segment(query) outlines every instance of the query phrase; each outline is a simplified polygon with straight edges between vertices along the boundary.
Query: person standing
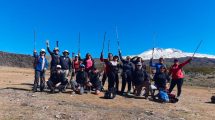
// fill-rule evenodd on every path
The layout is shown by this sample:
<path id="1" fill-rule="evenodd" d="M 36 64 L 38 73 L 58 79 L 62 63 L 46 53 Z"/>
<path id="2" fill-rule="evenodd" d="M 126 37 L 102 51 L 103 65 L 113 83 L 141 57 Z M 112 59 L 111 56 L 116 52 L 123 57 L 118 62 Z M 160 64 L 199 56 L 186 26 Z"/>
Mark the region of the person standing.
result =
<path id="1" fill-rule="evenodd" d="M 177 86 L 177 99 L 179 99 L 180 95 L 181 95 L 183 82 L 184 78 L 184 76 L 182 68 L 186 65 L 192 61 L 192 58 L 190 58 L 184 62 L 180 64 L 178 59 L 176 59 L 175 58 L 174 63 L 171 67 L 169 73 L 169 75 L 172 75 L 172 79 L 170 84 L 169 93 L 171 93 L 175 86 L 176 84 Z"/>
<path id="2" fill-rule="evenodd" d="M 47 42 L 47 49 L 48 51 L 51 56 L 51 63 L 50 70 L 51 74 L 50 74 L 51 76 L 52 72 L 56 70 L 56 66 L 59 65 L 60 65 L 60 61 L 59 48 L 57 47 L 54 48 L 53 53 L 50 49 L 49 41 L 47 40 L 46 44 Z"/>
<path id="3" fill-rule="evenodd" d="M 40 90 L 41 92 L 44 91 L 45 85 L 45 74 L 48 67 L 48 62 L 46 58 L 45 57 L 46 53 L 45 49 L 41 49 L 40 52 L 39 56 L 36 51 L 35 49 L 33 54 L 34 58 L 34 64 L 35 74 L 35 78 L 33 88 L 33 92 L 37 92 L 37 87 L 39 83 L 39 78 L 40 80 Z"/>
<path id="4" fill-rule="evenodd" d="M 127 94 L 129 94 L 131 93 L 131 88 L 132 74 L 133 70 L 134 72 L 134 67 L 132 62 L 130 61 L 131 59 L 131 57 L 129 56 L 126 57 L 126 60 L 122 58 L 121 52 L 119 49 L 119 55 L 120 59 L 123 64 L 122 68 L 123 70 L 122 75 L 121 73 L 122 77 L 122 81 L 121 94 L 124 95 L 124 92 L 126 84 L 126 82 L 128 87 Z"/>
<path id="5" fill-rule="evenodd" d="M 62 70 L 65 74 L 65 77 L 69 77 L 69 76 L 71 72 L 71 67 L 72 63 L 69 57 L 69 51 L 68 50 L 64 50 L 63 54 L 64 55 L 60 57 L 60 64 L 62 68 Z"/>

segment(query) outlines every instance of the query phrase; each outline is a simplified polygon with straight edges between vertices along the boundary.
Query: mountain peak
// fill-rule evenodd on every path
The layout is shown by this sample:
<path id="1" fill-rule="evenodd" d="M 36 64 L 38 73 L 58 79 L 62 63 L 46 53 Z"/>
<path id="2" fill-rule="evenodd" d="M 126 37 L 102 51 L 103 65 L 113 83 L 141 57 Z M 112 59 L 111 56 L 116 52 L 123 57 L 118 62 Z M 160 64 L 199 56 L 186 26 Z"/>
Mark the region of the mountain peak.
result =
<path id="1" fill-rule="evenodd" d="M 161 48 L 154 48 L 154 52 L 153 57 L 155 59 L 159 59 L 160 57 L 169 58 L 177 58 L 188 57 L 192 57 L 193 53 L 184 52 L 181 50 L 173 48 L 169 48 L 165 49 Z M 140 56 L 141 57 L 145 60 L 147 60 L 151 58 L 152 56 L 152 54 L 153 50 L 151 49 L 152 50 L 148 50 L 136 56 Z M 213 55 L 204 54 L 196 53 L 195 57 L 204 58 L 211 58 L 215 59 L 215 56 Z"/>

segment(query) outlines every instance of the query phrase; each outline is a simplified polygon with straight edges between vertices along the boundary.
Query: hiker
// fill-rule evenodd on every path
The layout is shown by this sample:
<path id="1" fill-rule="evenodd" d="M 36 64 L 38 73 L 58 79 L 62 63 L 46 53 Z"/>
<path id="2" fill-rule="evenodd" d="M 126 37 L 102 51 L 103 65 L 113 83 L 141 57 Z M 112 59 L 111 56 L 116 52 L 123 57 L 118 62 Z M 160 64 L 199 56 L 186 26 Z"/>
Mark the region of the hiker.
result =
<path id="1" fill-rule="evenodd" d="M 62 92 L 65 91 L 65 88 L 68 82 L 68 81 L 65 76 L 65 74 L 61 69 L 61 65 L 57 65 L 56 68 L 56 70 L 51 73 L 51 76 L 47 82 L 47 84 L 49 88 L 51 93 L 54 93 L 55 92 L 55 88 L 57 87 L 61 93 Z M 56 86 L 57 85 L 59 86 Z"/>
<path id="2" fill-rule="evenodd" d="M 153 56 L 150 60 L 150 67 L 155 67 L 156 69 L 156 73 L 160 71 L 160 67 L 162 66 L 166 67 L 166 65 L 164 63 L 164 58 L 162 57 L 159 58 L 159 62 L 157 63 L 153 63 Z"/>
<path id="3" fill-rule="evenodd" d="M 122 58 L 121 52 L 119 49 L 119 55 L 120 59 L 123 64 L 122 68 L 123 70 L 122 75 L 121 73 L 122 79 L 122 81 L 121 94 L 124 95 L 124 92 L 126 84 L 126 82 L 128 87 L 127 94 L 129 94 L 131 93 L 131 85 L 132 77 L 132 73 L 134 69 L 133 63 L 129 60 L 131 60 L 131 57 L 129 56 L 126 57 L 126 60 Z"/>
<path id="4" fill-rule="evenodd" d="M 184 76 L 182 68 L 187 64 L 191 62 L 192 58 L 190 58 L 184 62 L 180 64 L 178 59 L 174 59 L 174 63 L 171 67 L 169 73 L 169 75 L 172 75 L 172 79 L 170 84 L 169 93 L 171 93 L 175 86 L 176 84 L 177 86 L 177 98 L 178 100 L 181 94 L 183 82 Z"/>
<path id="5" fill-rule="evenodd" d="M 94 61 L 92 57 L 89 53 L 87 53 L 85 59 L 84 58 L 83 63 L 85 66 L 85 70 L 88 74 L 90 70 L 92 70 L 93 67 L 94 69 Z"/>
<path id="6" fill-rule="evenodd" d="M 136 66 L 137 63 L 141 62 L 142 64 L 142 69 L 146 70 L 146 66 L 143 59 L 140 57 L 136 56 L 132 58 L 131 59 L 130 61 Z"/>
<path id="7" fill-rule="evenodd" d="M 104 71 L 102 79 L 102 90 L 104 90 L 104 88 L 103 88 L 105 84 L 106 80 L 108 77 L 107 73 L 109 72 L 109 67 L 105 62 L 104 64 Z M 112 61 L 113 59 L 113 54 L 112 53 L 108 53 L 108 59 L 102 59 L 100 58 L 101 63 L 102 62 L 107 61 Z"/>
<path id="8" fill-rule="evenodd" d="M 51 74 L 50 74 L 51 76 L 52 72 L 56 70 L 56 66 L 60 64 L 60 57 L 59 52 L 59 48 L 57 47 L 54 48 L 53 53 L 50 49 L 49 41 L 47 41 L 47 49 L 49 53 L 51 56 L 51 63 L 50 70 Z"/>
<path id="9" fill-rule="evenodd" d="M 78 72 L 80 68 L 80 64 L 82 63 L 80 55 L 78 54 L 79 55 L 75 55 L 75 57 L 73 61 L 72 62 L 73 75 L 74 74 L 73 76 Z"/>
<path id="10" fill-rule="evenodd" d="M 154 85 L 155 86 L 157 90 L 162 91 L 160 90 L 167 91 L 167 88 L 166 83 L 170 81 L 170 77 L 169 76 L 166 72 L 166 70 L 167 70 L 165 66 L 161 66 L 159 72 L 156 73 L 153 79 L 154 79 L 155 82 Z M 154 93 L 154 91 L 150 91 L 152 92 L 152 98 L 155 98 Z"/>
<path id="11" fill-rule="evenodd" d="M 83 94 L 84 92 L 84 88 L 87 87 L 91 86 L 91 85 L 88 78 L 88 74 L 85 70 L 85 65 L 83 64 L 80 65 L 80 69 L 77 73 L 76 76 L 76 80 L 71 80 L 71 82 L 72 94 L 79 93 L 79 94 Z"/>
<path id="12" fill-rule="evenodd" d="M 100 75 L 99 71 L 95 68 L 94 68 L 89 72 L 89 76 L 90 82 L 92 85 L 92 89 L 95 89 L 95 93 L 97 96 L 100 92 L 102 87 L 102 84 L 99 78 L 100 76 Z"/>
<path id="13" fill-rule="evenodd" d="M 68 50 L 64 50 L 63 54 L 64 55 L 60 57 L 60 64 L 62 68 L 61 68 L 64 73 L 65 73 L 65 77 L 69 77 L 69 76 L 71 72 L 71 65 L 72 65 L 71 61 L 69 57 L 69 51 Z"/>
<path id="14" fill-rule="evenodd" d="M 134 94 L 136 94 L 136 96 L 142 96 L 142 92 L 144 86 L 145 88 L 145 93 L 144 95 L 146 99 L 148 98 L 149 94 L 149 88 L 150 84 L 149 77 L 147 73 L 142 67 L 142 63 L 140 62 L 136 64 L 135 70 L 134 70 L 132 75 L 133 77 L 133 82 L 135 87 Z"/>
<path id="15" fill-rule="evenodd" d="M 114 56 L 112 61 L 111 59 L 110 61 L 106 59 L 103 58 L 103 53 L 102 51 L 100 58 L 101 61 L 104 62 L 105 62 L 106 66 L 108 69 L 106 69 L 107 74 L 108 78 L 108 90 L 112 89 L 110 88 L 115 88 L 117 93 L 119 93 L 119 87 L 118 89 L 119 85 L 119 79 L 118 74 L 120 65 L 118 63 L 118 56 Z"/>
<path id="16" fill-rule="evenodd" d="M 33 88 L 33 92 L 37 92 L 37 87 L 39 83 L 39 78 L 40 80 L 40 90 L 41 92 L 44 91 L 45 85 L 45 73 L 48 67 L 48 62 L 46 58 L 45 57 L 46 53 L 45 49 L 41 49 L 40 51 L 40 55 L 37 55 L 37 53 L 35 49 L 33 55 L 35 59 L 34 61 L 35 77 Z"/>

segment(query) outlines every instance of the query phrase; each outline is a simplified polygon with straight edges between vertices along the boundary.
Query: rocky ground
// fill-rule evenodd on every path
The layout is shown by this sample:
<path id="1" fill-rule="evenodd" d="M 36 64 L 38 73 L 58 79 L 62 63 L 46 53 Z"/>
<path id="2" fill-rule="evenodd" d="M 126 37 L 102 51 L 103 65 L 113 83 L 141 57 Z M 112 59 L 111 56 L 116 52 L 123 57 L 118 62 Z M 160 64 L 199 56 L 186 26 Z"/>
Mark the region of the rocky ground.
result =
<path id="1" fill-rule="evenodd" d="M 215 90 L 214 88 L 203 87 L 185 86 L 183 88 L 183 92 L 179 102 L 174 104 L 172 103 L 162 103 L 154 102 L 150 100 L 141 99 L 129 98 L 118 96 L 113 100 L 109 100 L 103 99 L 103 92 L 99 95 L 90 94 L 78 95 L 71 96 L 70 91 L 63 93 L 50 94 L 46 92 L 42 92 L 32 93 L 31 89 L 33 78 L 34 73 L 32 69 L 25 69 L 4 67 L 0 67 L 0 119 L 5 120 L 21 120 L 19 119 L 27 120 L 32 119 L 39 120 L 43 119 L 50 120 L 57 119 L 55 120 L 66 119 L 64 120 L 72 119 L 70 120 L 77 119 L 86 120 L 97 119 L 112 119 L 123 120 L 127 119 L 148 120 L 194 120 L 212 120 L 215 116 L 215 104 L 210 103 L 210 99 Z"/>

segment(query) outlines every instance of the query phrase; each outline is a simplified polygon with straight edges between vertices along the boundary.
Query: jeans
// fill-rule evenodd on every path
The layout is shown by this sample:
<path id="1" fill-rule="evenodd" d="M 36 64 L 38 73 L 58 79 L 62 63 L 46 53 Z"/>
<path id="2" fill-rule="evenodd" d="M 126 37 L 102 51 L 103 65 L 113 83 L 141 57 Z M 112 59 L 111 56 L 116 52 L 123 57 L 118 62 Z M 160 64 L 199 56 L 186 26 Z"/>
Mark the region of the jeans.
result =
<path id="1" fill-rule="evenodd" d="M 37 87 L 39 83 L 39 78 L 40 80 L 40 91 L 43 91 L 45 87 L 45 71 L 35 71 L 35 78 L 33 87 L 33 91 L 36 92 L 37 91 Z"/>

